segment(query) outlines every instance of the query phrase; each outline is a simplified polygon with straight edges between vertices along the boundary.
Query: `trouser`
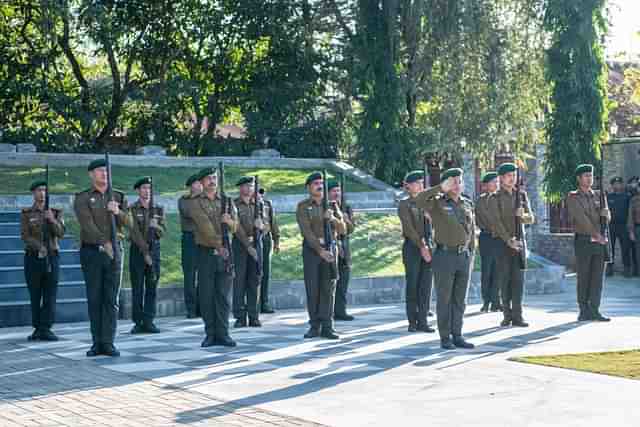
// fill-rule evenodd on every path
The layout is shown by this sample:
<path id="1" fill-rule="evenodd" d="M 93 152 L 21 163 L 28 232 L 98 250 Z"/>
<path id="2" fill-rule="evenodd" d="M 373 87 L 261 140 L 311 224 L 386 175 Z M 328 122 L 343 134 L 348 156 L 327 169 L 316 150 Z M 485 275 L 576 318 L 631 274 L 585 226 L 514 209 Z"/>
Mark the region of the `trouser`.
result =
<path id="1" fill-rule="evenodd" d="M 499 239 L 492 237 L 489 233 L 481 232 L 479 238 L 479 248 L 481 259 L 481 295 L 484 304 L 491 304 L 494 306 L 498 306 L 500 302 L 499 296 L 498 269 L 498 255 L 501 243 Z"/>
<path id="2" fill-rule="evenodd" d="M 582 235 L 575 235 L 574 245 L 576 258 L 577 282 L 577 301 L 581 311 L 592 312 L 597 312 L 600 306 L 603 287 L 605 260 L 605 249 L 604 245 L 592 242 L 590 236 Z"/>
<path id="3" fill-rule="evenodd" d="M 198 279 L 200 307 L 205 328 L 206 335 L 215 339 L 223 339 L 228 337 L 229 320 L 232 273 L 226 271 L 224 259 L 213 249 L 202 246 L 198 246 Z"/>
<path id="4" fill-rule="evenodd" d="M 139 325 L 144 324 L 151 324 L 156 316 L 156 302 L 157 286 L 160 275 L 160 247 L 158 243 L 153 249 L 151 254 L 153 262 L 153 266 L 146 265 L 143 254 L 135 244 L 130 245 L 129 262 L 129 267 L 132 292 L 132 318 L 134 322 Z"/>
<path id="5" fill-rule="evenodd" d="M 307 308 L 309 316 L 309 322 L 312 327 L 318 327 L 333 328 L 333 313 L 335 301 L 336 280 L 330 280 L 330 265 L 319 256 L 316 251 L 304 242 L 302 251 L 303 259 L 304 278 L 307 301 Z"/>
<path id="6" fill-rule="evenodd" d="M 269 293 L 271 268 L 272 254 L 273 242 L 271 233 L 264 234 L 263 243 L 263 273 L 261 278 L 260 295 L 260 301 L 263 308 L 269 306 Z"/>
<path id="7" fill-rule="evenodd" d="M 629 233 L 626 224 L 611 223 L 609 226 L 612 255 L 612 264 L 615 264 L 616 245 L 616 241 L 620 241 L 620 247 L 622 255 L 622 261 L 626 271 L 631 267 L 631 245 L 632 243 L 629 237 Z"/>
<path id="8" fill-rule="evenodd" d="M 234 239 L 232 245 L 234 259 L 235 273 L 235 277 L 233 287 L 233 314 L 236 319 L 244 319 L 247 315 L 252 319 L 258 319 L 260 310 L 260 278 L 257 273 L 257 265 L 256 261 L 238 239 Z"/>
<path id="9" fill-rule="evenodd" d="M 82 245 L 80 252 L 80 258 L 86 287 L 88 308 L 93 344 L 113 344 L 117 330 L 118 300 L 120 288 L 122 261 L 122 245 L 118 242 L 120 257 L 112 260 L 106 253 L 94 245 Z"/>
<path id="10" fill-rule="evenodd" d="M 195 315 L 199 311 L 198 302 L 198 295 L 196 282 L 197 280 L 197 248 L 194 237 L 193 232 L 183 232 L 181 242 L 181 261 L 184 279 L 183 283 L 184 291 L 184 297 L 187 313 Z"/>
<path id="11" fill-rule="evenodd" d="M 347 304 L 348 288 L 351 275 L 351 263 L 345 257 L 339 257 L 338 264 L 339 273 L 336 288 L 335 302 L 334 315 L 339 317 L 348 315 L 347 314 L 346 308 Z"/>
<path id="12" fill-rule="evenodd" d="M 49 262 L 51 267 L 51 271 L 47 273 L 46 258 L 38 258 L 38 254 L 25 254 L 24 261 L 24 269 L 25 277 L 30 296 L 30 302 L 32 318 L 32 325 L 34 329 L 50 329 L 55 321 L 56 300 L 59 276 L 59 255 L 57 253 L 49 255 Z"/>
<path id="13" fill-rule="evenodd" d="M 523 321 L 523 312 L 522 307 L 524 291 L 524 271 L 521 267 L 520 262 L 520 255 L 511 249 L 502 241 L 497 263 L 498 282 L 501 290 L 502 298 L 503 314 L 505 320 L 518 322 Z"/>
<path id="14" fill-rule="evenodd" d="M 472 251 L 459 252 L 437 249 L 433 256 L 432 263 L 437 299 L 437 321 L 440 338 L 447 339 L 452 335 L 457 338 L 462 335 L 463 318 L 466 305 L 466 299 L 474 256 Z"/>
<path id="15" fill-rule="evenodd" d="M 426 263 L 422 257 L 419 248 L 409 240 L 405 239 L 402 250 L 402 254 L 405 271 L 405 293 L 407 318 L 410 324 L 421 325 L 426 325 L 430 302 L 433 279 L 432 278 L 432 263 Z"/>

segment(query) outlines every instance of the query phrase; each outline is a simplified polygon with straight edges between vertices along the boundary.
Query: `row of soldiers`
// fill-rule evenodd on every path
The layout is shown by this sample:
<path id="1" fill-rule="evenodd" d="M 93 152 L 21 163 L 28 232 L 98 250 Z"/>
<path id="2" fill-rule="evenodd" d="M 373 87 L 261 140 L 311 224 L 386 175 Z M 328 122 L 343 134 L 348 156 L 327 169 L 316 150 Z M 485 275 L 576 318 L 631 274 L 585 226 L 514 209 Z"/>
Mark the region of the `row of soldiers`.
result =
<path id="1" fill-rule="evenodd" d="M 614 275 L 614 269 L 616 250 L 616 243 L 619 243 L 621 257 L 624 269 L 623 273 L 625 277 L 639 276 L 640 272 L 640 237 L 640 230 L 636 230 L 636 226 L 640 224 L 640 190 L 638 186 L 638 177 L 633 177 L 629 179 L 626 186 L 622 177 L 617 176 L 610 179 L 611 188 L 607 195 L 607 200 L 612 216 L 610 227 L 610 234 L 612 249 L 612 262 L 607 265 L 607 276 Z"/>

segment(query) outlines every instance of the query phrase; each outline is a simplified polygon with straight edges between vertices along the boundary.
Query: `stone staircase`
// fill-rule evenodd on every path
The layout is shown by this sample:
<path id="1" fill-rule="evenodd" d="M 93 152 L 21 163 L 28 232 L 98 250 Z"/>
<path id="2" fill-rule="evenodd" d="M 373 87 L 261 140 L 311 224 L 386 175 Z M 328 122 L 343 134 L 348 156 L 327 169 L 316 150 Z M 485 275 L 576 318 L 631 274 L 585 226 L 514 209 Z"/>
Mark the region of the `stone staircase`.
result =
<path id="1" fill-rule="evenodd" d="M 24 275 L 24 256 L 23 243 L 20 237 L 20 213 L 16 211 L 0 212 L 0 327 L 31 325 L 31 312 L 29 300 L 29 295 Z M 85 286 L 79 258 L 79 250 L 74 239 L 66 237 L 61 241 L 60 266 L 60 275 L 57 295 L 56 322 L 70 322 L 88 320 Z"/>

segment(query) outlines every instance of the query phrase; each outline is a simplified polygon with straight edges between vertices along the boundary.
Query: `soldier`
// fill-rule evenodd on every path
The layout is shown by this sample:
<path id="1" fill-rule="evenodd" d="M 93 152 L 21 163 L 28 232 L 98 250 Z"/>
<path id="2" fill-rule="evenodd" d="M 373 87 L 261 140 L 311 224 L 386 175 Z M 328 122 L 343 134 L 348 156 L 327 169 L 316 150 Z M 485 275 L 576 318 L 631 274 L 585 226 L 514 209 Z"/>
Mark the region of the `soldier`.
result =
<path id="1" fill-rule="evenodd" d="M 201 345 L 205 347 L 216 345 L 235 347 L 236 343 L 228 334 L 228 323 L 233 270 L 232 271 L 231 255 L 223 242 L 223 223 L 228 227 L 230 233 L 234 233 L 237 227 L 237 211 L 232 202 L 222 198 L 218 186 L 218 177 L 215 168 L 206 168 L 198 173 L 197 179 L 201 181 L 203 189 L 202 193 L 188 200 L 185 206 L 185 215 L 193 220 L 195 227 L 194 235 L 197 248 L 197 264 L 200 307 L 205 327 L 206 336 Z M 227 212 L 223 204 L 229 206 Z"/>
<path id="2" fill-rule="evenodd" d="M 631 242 L 630 246 L 631 248 L 631 258 L 633 266 L 632 274 L 634 277 L 640 275 L 640 267 L 639 269 L 640 261 L 640 256 L 638 256 L 640 253 L 637 249 L 637 242 Z M 627 181 L 627 189 L 631 199 L 636 195 L 640 193 L 640 189 L 638 183 L 640 181 L 640 177 L 634 176 Z"/>
<path id="3" fill-rule="evenodd" d="M 603 316 L 599 310 L 604 278 L 604 267 L 608 241 L 601 231 L 600 221 L 603 216 L 606 221 L 610 221 L 610 213 L 605 201 L 605 206 L 601 206 L 599 194 L 592 189 L 593 181 L 593 165 L 583 164 L 577 167 L 575 173 L 577 179 L 578 189 L 569 193 L 566 200 L 569 217 L 575 228 L 575 238 L 574 242 L 577 274 L 577 298 L 580 310 L 578 321 L 609 321 L 610 319 Z"/>
<path id="4" fill-rule="evenodd" d="M 258 274 L 258 256 L 254 242 L 255 236 L 255 229 L 264 230 L 264 224 L 262 220 L 256 219 L 255 212 L 256 211 L 254 177 L 242 177 L 236 184 L 239 188 L 239 197 L 234 200 L 238 213 L 239 226 L 236 232 L 236 237 L 233 241 L 233 252 L 235 271 L 235 275 L 233 295 L 233 312 L 236 319 L 234 327 L 239 328 L 247 326 L 247 315 L 249 316 L 248 325 L 252 327 L 260 327 L 259 315 L 260 307 L 260 284 L 261 278 Z"/>
<path id="5" fill-rule="evenodd" d="M 329 202 L 334 206 L 338 206 L 343 215 L 343 220 L 345 224 L 345 233 L 338 235 L 339 252 L 338 267 L 338 276 L 336 288 L 336 292 L 334 312 L 334 320 L 347 321 L 353 321 L 354 317 L 346 312 L 348 288 L 351 272 L 352 261 L 349 241 L 350 235 L 354 232 L 355 226 L 353 218 L 353 211 L 350 205 L 341 206 L 342 198 L 342 190 L 337 180 L 330 180 L 328 184 Z"/>
<path id="6" fill-rule="evenodd" d="M 501 247 L 501 242 L 498 237 L 491 230 L 490 226 L 492 213 L 489 206 L 490 198 L 496 193 L 498 186 L 498 176 L 496 172 L 490 171 L 485 174 L 482 178 L 482 183 L 486 191 L 481 194 L 476 204 L 476 222 L 480 230 L 479 239 L 479 248 L 481 259 L 481 291 L 483 302 L 481 312 L 487 312 L 490 310 L 493 312 L 501 311 L 502 307 L 500 303 L 498 278 L 497 271 L 498 254 Z"/>
<path id="7" fill-rule="evenodd" d="M 108 200 L 106 193 L 108 189 L 108 175 L 105 159 L 98 159 L 89 164 L 88 169 L 92 187 L 75 195 L 74 210 L 80 226 L 80 237 L 81 243 L 80 256 L 87 292 L 87 299 L 93 344 L 86 357 L 94 357 L 100 354 L 116 357 L 120 355 L 114 344 L 117 325 L 118 303 L 121 275 L 122 257 L 116 258 L 111 237 L 111 213 L 115 216 L 118 239 L 117 244 L 120 246 L 124 228 L 128 225 L 127 202 L 123 192 L 112 190 L 114 200 Z M 122 249 L 117 252 L 122 255 Z"/>
<path id="8" fill-rule="evenodd" d="M 271 267 L 272 253 L 278 254 L 280 250 L 280 232 L 273 204 L 270 200 L 264 199 L 264 212 L 265 224 L 263 243 L 263 273 L 261 281 L 260 299 L 261 301 L 261 313 L 271 314 L 275 312 L 269 301 L 269 291 Z M 262 187 L 259 191 L 263 198 L 266 193 Z"/>
<path id="9" fill-rule="evenodd" d="M 607 202 L 612 214 L 612 220 L 609 226 L 609 231 L 611 243 L 612 257 L 612 262 L 607 265 L 606 273 L 609 277 L 614 274 L 614 270 L 616 241 L 620 241 L 620 247 L 621 251 L 625 277 L 631 277 L 632 273 L 631 266 L 631 241 L 628 234 L 627 225 L 629 206 L 631 196 L 625 189 L 624 182 L 622 177 L 614 177 L 610 182 L 613 191 L 607 194 Z"/>
<path id="10" fill-rule="evenodd" d="M 627 222 L 628 235 L 630 239 L 636 250 L 635 253 L 636 254 L 640 253 L 640 192 L 635 191 L 633 196 L 630 201 Z M 640 262 L 640 260 L 636 260 L 636 262 Z"/>
<path id="11" fill-rule="evenodd" d="M 512 325 L 518 327 L 529 327 L 528 323 L 523 320 L 522 305 L 524 290 L 524 271 L 521 267 L 520 260 L 521 252 L 526 251 L 524 239 L 520 240 L 516 239 L 516 217 L 520 217 L 521 224 L 532 224 L 534 220 L 526 193 L 521 190 L 519 192 L 515 191 L 517 166 L 513 163 L 503 163 L 498 170 L 498 174 L 500 181 L 500 188 L 489 200 L 489 211 L 493 213 L 490 217 L 489 227 L 491 232 L 499 237 L 501 245 L 498 250 L 497 272 L 499 285 L 501 289 L 504 320 L 500 324 L 504 327 Z M 517 201 L 518 193 L 521 199 Z"/>
<path id="12" fill-rule="evenodd" d="M 404 240 L 402 251 L 402 258 L 405 270 L 405 292 L 407 319 L 409 324 L 408 331 L 413 332 L 420 331 L 430 333 L 436 332 L 433 328 L 429 326 L 427 319 L 431 297 L 431 291 L 433 282 L 431 256 L 432 242 L 425 239 L 425 220 L 428 221 L 428 215 L 423 208 L 417 206 L 417 195 L 424 190 L 424 171 L 417 170 L 405 174 L 404 185 L 409 196 L 399 202 L 398 211 L 402 227 L 402 233 Z"/>
<path id="13" fill-rule="evenodd" d="M 65 228 L 62 211 L 57 209 L 45 209 L 46 194 L 48 190 L 46 180 L 33 182 L 30 188 L 34 202 L 32 207 L 23 209 L 21 213 L 21 237 L 25 246 L 24 269 L 25 277 L 29 291 L 32 316 L 32 325 L 35 331 L 27 338 L 31 340 L 57 341 L 58 337 L 51 331 L 55 318 L 56 298 L 59 275 L 59 246 L 58 239 L 64 238 Z M 42 233 L 47 232 L 47 237 Z"/>
<path id="14" fill-rule="evenodd" d="M 196 282 L 197 276 L 197 249 L 193 234 L 195 226 L 191 218 L 186 215 L 186 205 L 190 199 L 197 197 L 202 192 L 202 184 L 197 178 L 196 173 L 187 179 L 185 185 L 190 191 L 178 200 L 178 207 L 182 232 L 181 245 L 181 263 L 183 272 L 184 284 L 184 297 L 188 320 L 197 317 L 199 311 Z"/>
<path id="15" fill-rule="evenodd" d="M 156 314 L 156 291 L 160 273 L 160 240 L 166 230 L 163 207 L 157 206 L 150 206 L 151 201 L 152 181 L 150 177 L 143 177 L 134 183 L 134 189 L 138 192 L 139 198 L 130 208 L 131 218 L 130 236 L 131 242 L 129 257 L 129 265 L 132 293 L 132 318 L 135 323 L 130 333 L 135 334 L 147 332 L 152 334 L 161 332 L 153 322 Z"/>
<path id="16" fill-rule="evenodd" d="M 431 217 L 434 229 L 435 249 L 433 253 L 432 266 L 437 297 L 437 320 L 442 348 L 448 350 L 457 348 L 474 349 L 474 345 L 466 341 L 462 335 L 463 318 L 466 305 L 466 297 L 474 258 L 475 242 L 475 229 L 474 210 L 472 201 L 462 195 L 463 188 L 462 169 L 452 167 L 442 174 L 442 184 L 421 192 L 416 197 L 416 208 L 425 210 Z M 431 250 L 424 251 L 425 261 L 431 260 Z"/>
<path id="17" fill-rule="evenodd" d="M 324 219 L 330 222 L 334 239 L 340 234 L 345 234 L 346 228 L 339 208 L 324 210 L 322 200 L 324 196 L 322 173 L 314 172 L 307 177 L 305 184 L 310 196 L 297 204 L 296 217 L 303 239 L 302 251 L 305 284 L 310 327 L 303 338 L 312 338 L 320 336 L 329 339 L 340 339 L 333 327 L 333 311 L 335 302 L 336 280 L 331 279 L 331 267 L 337 262 L 332 252 L 326 249 L 324 238 Z"/>

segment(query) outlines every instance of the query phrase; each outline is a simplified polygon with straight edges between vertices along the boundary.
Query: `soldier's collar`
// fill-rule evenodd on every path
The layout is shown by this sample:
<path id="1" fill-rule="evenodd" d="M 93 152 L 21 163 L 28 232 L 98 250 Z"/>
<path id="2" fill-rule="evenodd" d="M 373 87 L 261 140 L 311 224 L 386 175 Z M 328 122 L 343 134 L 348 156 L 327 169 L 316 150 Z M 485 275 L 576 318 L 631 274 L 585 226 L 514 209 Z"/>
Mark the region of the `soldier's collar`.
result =
<path id="1" fill-rule="evenodd" d="M 583 191 L 579 186 L 578 189 L 577 188 L 579 194 L 586 194 L 591 195 L 595 194 L 595 191 L 591 188 L 587 191 Z"/>
<path id="2" fill-rule="evenodd" d="M 31 210 L 40 211 L 44 211 L 44 205 L 43 203 L 42 208 L 39 208 L 37 202 L 34 201 L 34 202 L 31 207 Z"/>

